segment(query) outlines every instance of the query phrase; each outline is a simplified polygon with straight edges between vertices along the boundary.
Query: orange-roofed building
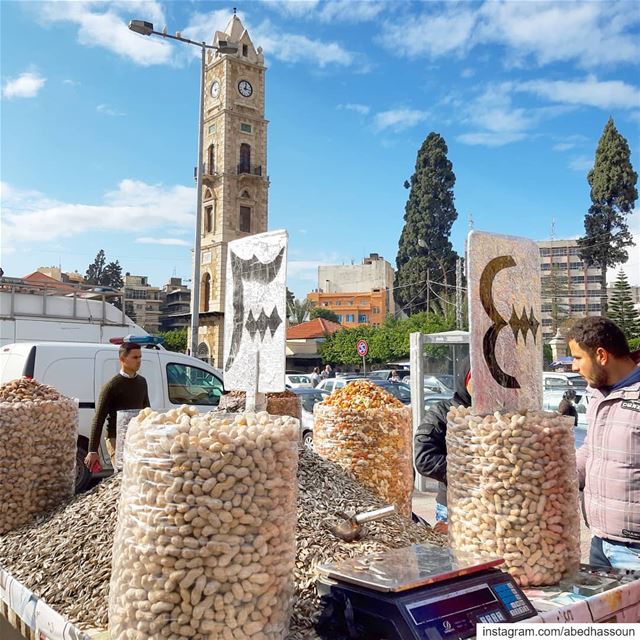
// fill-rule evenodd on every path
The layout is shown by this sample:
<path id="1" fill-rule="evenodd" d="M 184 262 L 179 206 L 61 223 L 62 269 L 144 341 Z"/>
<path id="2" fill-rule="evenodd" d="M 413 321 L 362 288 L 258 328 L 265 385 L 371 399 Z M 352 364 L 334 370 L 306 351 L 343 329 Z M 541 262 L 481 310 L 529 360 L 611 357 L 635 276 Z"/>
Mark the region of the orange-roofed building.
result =
<path id="1" fill-rule="evenodd" d="M 36 271 L 21 278 L 26 282 L 37 285 L 40 293 L 44 287 L 51 289 L 51 293 L 58 293 L 63 295 L 67 293 L 72 293 L 77 290 L 74 286 L 62 282 L 50 276 L 39 271 Z"/>
<path id="2" fill-rule="evenodd" d="M 313 320 L 288 327 L 286 337 L 286 370 L 305 372 L 309 373 L 314 367 L 319 367 L 322 361 L 317 348 L 327 337 L 344 328 L 340 324 L 321 318 L 317 318 Z"/>

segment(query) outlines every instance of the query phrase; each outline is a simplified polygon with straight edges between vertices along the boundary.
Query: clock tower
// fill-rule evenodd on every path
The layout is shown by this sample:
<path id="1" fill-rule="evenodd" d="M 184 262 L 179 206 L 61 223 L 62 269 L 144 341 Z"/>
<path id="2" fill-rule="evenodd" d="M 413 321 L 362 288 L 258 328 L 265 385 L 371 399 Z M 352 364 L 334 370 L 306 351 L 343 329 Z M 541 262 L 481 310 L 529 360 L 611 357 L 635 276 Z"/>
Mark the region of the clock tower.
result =
<path id="1" fill-rule="evenodd" d="M 239 48 L 236 54 L 224 54 L 209 50 L 205 70 L 205 82 L 203 148 L 203 181 L 202 204 L 200 302 L 198 349 L 197 356 L 209 361 L 215 367 L 222 368 L 227 243 L 253 234 L 266 232 L 268 223 L 267 121 L 264 117 L 265 93 L 265 72 L 264 57 L 260 46 L 256 49 L 238 17 L 234 14 L 224 32 L 215 32 L 213 44 L 221 46 L 225 41 Z"/>

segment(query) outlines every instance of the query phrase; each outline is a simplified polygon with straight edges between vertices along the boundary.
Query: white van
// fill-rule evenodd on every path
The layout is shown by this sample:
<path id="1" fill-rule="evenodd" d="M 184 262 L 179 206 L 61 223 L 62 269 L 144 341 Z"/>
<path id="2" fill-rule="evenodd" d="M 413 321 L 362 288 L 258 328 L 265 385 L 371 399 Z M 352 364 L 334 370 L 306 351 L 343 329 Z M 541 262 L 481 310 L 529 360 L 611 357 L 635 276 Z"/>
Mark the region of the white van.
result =
<path id="1" fill-rule="evenodd" d="M 90 480 L 90 474 L 82 462 L 87 452 L 96 403 L 103 385 L 121 370 L 118 356 L 119 346 L 110 344 L 57 342 L 27 342 L 10 344 L 0 347 L 0 384 L 26 376 L 53 387 L 61 393 L 79 401 L 79 427 L 77 461 L 76 490 L 82 490 Z M 165 411 L 183 404 L 201 406 L 205 411 L 218 403 L 223 391 L 222 372 L 193 357 L 156 347 L 143 349 L 140 373 L 147 381 L 151 408 Z M 107 471 L 111 468 L 104 443 L 106 428 L 105 422 L 100 450 L 103 466 Z"/>

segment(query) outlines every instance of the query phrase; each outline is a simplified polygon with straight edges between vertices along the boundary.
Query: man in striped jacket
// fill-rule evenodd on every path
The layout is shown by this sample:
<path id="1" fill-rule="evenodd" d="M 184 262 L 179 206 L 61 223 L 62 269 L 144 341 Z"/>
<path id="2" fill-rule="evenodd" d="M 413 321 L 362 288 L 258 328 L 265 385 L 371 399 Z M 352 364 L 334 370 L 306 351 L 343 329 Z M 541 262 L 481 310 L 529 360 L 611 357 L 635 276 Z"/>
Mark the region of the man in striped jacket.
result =
<path id="1" fill-rule="evenodd" d="M 584 489 L 584 499 L 587 522 L 593 535 L 591 543 L 590 564 L 610 567 L 640 570 L 640 372 L 623 333 L 613 321 L 602 317 L 587 317 L 575 323 L 568 335 L 569 348 L 573 357 L 573 371 L 579 372 L 588 382 L 591 398 L 587 410 L 588 430 L 584 445 L 577 451 L 577 462 L 580 487 Z"/>

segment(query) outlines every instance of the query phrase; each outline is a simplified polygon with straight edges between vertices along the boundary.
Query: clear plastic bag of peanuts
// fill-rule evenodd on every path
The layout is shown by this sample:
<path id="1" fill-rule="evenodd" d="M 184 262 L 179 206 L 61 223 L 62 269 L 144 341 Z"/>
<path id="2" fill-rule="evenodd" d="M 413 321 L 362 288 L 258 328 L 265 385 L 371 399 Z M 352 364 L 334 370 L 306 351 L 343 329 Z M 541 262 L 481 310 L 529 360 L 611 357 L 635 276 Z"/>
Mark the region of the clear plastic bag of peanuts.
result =
<path id="1" fill-rule="evenodd" d="M 295 542 L 299 422 L 291 417 L 270 416 L 267 412 L 235 414 L 215 412 L 200 415 L 195 407 L 183 407 L 161 414 L 145 409 L 130 423 L 125 445 L 122 485 L 114 543 L 109 602 L 109 631 L 111 640 L 147 640 L 193 638 L 240 640 L 282 640 L 287 634 L 294 590 Z"/>
<path id="2" fill-rule="evenodd" d="M 132 419 L 136 418 L 140 412 L 140 409 L 135 409 L 131 410 L 118 410 L 116 416 L 116 434 L 117 432 L 114 471 L 121 471 L 123 467 L 124 445 L 129 425 Z"/>
<path id="3" fill-rule="evenodd" d="M 547 412 L 497 413 L 485 416 L 474 415 L 472 409 L 459 406 L 449 410 L 447 426 L 447 465 L 449 528 L 451 545 L 454 549 L 504 558 L 506 569 L 522 587 L 552 585 L 578 568 L 580 556 L 580 529 L 577 476 L 573 427 L 573 418 Z"/>
<path id="4" fill-rule="evenodd" d="M 54 388 L 31 379 L 23 378 L 0 385 L 0 535 L 29 522 L 36 516 L 54 507 L 73 495 L 75 483 L 75 469 L 77 452 L 78 402 L 61 394 Z"/>
<path id="5" fill-rule="evenodd" d="M 399 513 L 410 518 L 413 485 L 411 409 L 379 386 L 367 380 L 355 380 L 336 391 L 322 402 L 315 405 L 314 414 L 313 447 L 317 454 L 335 462 L 350 473 L 365 487 L 386 502 L 395 505 Z"/>

